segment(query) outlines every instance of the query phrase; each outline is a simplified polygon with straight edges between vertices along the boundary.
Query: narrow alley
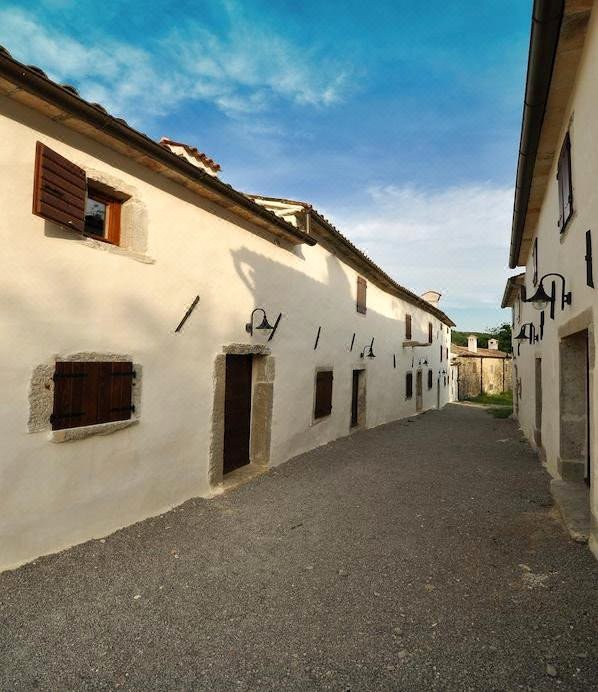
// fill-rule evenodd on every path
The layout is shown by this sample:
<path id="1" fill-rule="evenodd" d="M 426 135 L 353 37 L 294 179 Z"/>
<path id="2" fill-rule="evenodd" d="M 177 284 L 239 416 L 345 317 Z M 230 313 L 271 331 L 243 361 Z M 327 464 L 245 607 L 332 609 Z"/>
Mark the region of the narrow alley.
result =
<path id="1" fill-rule="evenodd" d="M 303 689 L 598 690 L 597 624 L 598 620 L 597 564 L 587 548 L 570 540 L 558 519 L 548 490 L 549 477 L 511 420 L 495 419 L 483 409 L 457 405 L 355 434 L 308 453 L 231 492 L 211 500 L 194 499 L 171 512 L 0 575 L 0 689 Z"/>

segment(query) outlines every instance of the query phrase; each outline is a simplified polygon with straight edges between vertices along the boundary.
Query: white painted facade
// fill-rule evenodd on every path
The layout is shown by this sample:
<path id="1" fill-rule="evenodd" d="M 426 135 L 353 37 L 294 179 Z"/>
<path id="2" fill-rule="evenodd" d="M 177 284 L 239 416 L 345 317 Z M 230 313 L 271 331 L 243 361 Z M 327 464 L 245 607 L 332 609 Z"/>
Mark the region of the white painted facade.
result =
<path id="1" fill-rule="evenodd" d="M 366 428 L 374 427 L 416 413 L 416 371 L 423 369 L 423 410 L 447 403 L 450 389 L 441 382 L 440 346 L 450 348 L 450 321 L 383 290 L 368 278 L 366 315 L 356 312 L 357 269 L 334 254 L 326 243 L 291 245 L 120 152 L 2 93 L 0 97 L 0 236 L 2 240 L 0 386 L 2 392 L 0 478 L 0 569 L 9 568 L 163 512 L 194 496 L 208 496 L 218 490 L 210 484 L 209 464 L 212 439 L 216 359 L 229 344 L 268 345 L 275 362 L 269 465 L 274 466 L 315 447 L 349 434 L 352 369 L 366 369 Z M 48 419 L 31 427 L 32 399 L 40 386 L 51 392 L 51 370 L 55 360 L 88 353 L 128 356 L 138 369 L 135 422 L 123 429 L 73 440 L 63 431 L 52 431 Z M 123 208 L 123 248 L 112 248 L 31 214 L 36 142 L 41 141 L 95 178 L 130 195 Z M 334 371 L 332 414 L 313 422 L 315 369 L 327 366 Z M 264 307 L 271 322 L 282 312 L 278 330 L 269 344 L 259 333 L 251 338 L 244 328 L 254 307 Z M 413 315 L 413 341 L 427 342 L 429 321 L 434 325 L 431 346 L 404 346 L 406 313 Z M 200 302 L 178 334 L 174 330 L 197 294 Z M 413 398 L 405 399 L 406 372 L 413 372 Z M 374 338 L 374 360 L 359 355 Z M 433 388 L 427 388 L 427 367 L 433 370 Z M 317 350 L 314 345 L 318 328 L 322 327 Z"/>
<path id="2" fill-rule="evenodd" d="M 525 274 L 507 284 L 503 306 L 512 306 L 513 334 L 517 335 L 524 324 L 533 323 L 539 340 L 513 341 L 514 355 L 513 387 L 516 400 L 516 414 L 524 434 L 536 448 L 552 477 L 581 483 L 591 481 L 587 496 L 593 518 L 589 545 L 598 558 L 598 379 L 595 366 L 596 340 L 595 319 L 598 308 L 598 290 L 586 284 L 586 231 L 592 230 L 594 247 L 598 247 L 598 193 L 596 182 L 598 175 L 598 143 L 596 74 L 598 69 L 598 12 L 594 6 L 586 26 L 582 11 L 592 6 L 591 2 L 574 4 L 568 1 L 556 60 L 540 144 L 542 159 L 534 171 L 534 181 L 547 181 L 540 205 L 534 202 L 532 214 L 537 214 L 537 222 L 526 220 L 526 235 L 517 264 L 525 269 Z M 566 291 L 572 294 L 571 304 L 561 309 L 561 280 L 555 277 L 545 279 L 544 288 L 550 294 L 552 281 L 556 280 L 556 302 L 554 319 L 550 319 L 549 308 L 544 311 L 544 326 L 541 330 L 541 313 L 528 302 L 522 302 L 518 286 L 523 284 L 528 299 L 535 293 L 533 241 L 537 241 L 537 262 L 538 280 L 547 273 L 558 272 L 566 278 Z M 570 137 L 573 198 L 573 214 L 562 234 L 558 227 L 559 210 L 557 172 L 559 152 L 568 132 Z M 586 367 L 581 361 L 574 367 L 566 346 L 579 337 L 587 340 L 589 353 Z M 589 411 L 587 432 L 579 410 L 573 412 L 571 406 L 586 407 Z M 573 456 L 568 450 L 572 440 L 579 450 Z M 594 278 L 598 287 L 598 263 L 594 260 Z M 587 477 L 586 454 L 590 455 L 590 478 Z M 549 148 L 553 153 L 550 168 L 546 164 Z M 590 389 L 584 402 L 586 385 Z M 577 62 L 576 50 L 582 51 Z"/>

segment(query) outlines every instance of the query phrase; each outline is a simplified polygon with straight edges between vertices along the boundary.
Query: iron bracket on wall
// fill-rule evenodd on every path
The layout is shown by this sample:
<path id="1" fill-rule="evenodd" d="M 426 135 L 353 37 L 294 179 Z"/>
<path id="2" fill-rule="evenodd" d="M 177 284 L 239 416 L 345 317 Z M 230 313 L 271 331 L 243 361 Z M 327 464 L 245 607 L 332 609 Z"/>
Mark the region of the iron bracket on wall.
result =
<path id="1" fill-rule="evenodd" d="M 270 335 L 269 336 L 267 341 L 271 341 L 273 338 L 276 332 L 282 316 L 282 312 L 281 314 L 280 312 L 275 322 Z"/>
<path id="2" fill-rule="evenodd" d="M 175 330 L 175 334 L 176 333 L 180 332 L 183 326 L 199 302 L 200 298 L 198 294 L 188 309 L 178 325 Z"/>
<path id="3" fill-rule="evenodd" d="M 314 350 L 316 350 L 318 345 L 321 332 L 321 326 L 319 326 L 318 329 L 315 342 L 314 345 Z"/>
<path id="4" fill-rule="evenodd" d="M 349 351 L 352 352 L 355 340 L 356 333 L 353 333 L 350 346 Z"/>

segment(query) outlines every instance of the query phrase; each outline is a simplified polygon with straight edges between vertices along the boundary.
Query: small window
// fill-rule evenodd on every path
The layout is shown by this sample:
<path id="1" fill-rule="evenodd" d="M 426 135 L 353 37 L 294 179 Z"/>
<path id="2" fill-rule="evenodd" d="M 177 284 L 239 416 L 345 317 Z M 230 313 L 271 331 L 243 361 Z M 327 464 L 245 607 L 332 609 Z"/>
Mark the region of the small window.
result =
<path id="1" fill-rule="evenodd" d="M 413 377 L 412 373 L 407 373 L 406 376 L 406 394 L 405 392 L 406 399 L 411 399 L 413 395 Z"/>
<path id="2" fill-rule="evenodd" d="M 443 347 L 444 346 L 440 345 L 440 362 L 444 361 L 443 360 Z"/>
<path id="3" fill-rule="evenodd" d="M 36 151 L 33 198 L 33 213 L 47 220 L 91 237 L 113 244 L 119 244 L 120 236 L 121 204 L 129 197 L 98 182 L 88 180 L 85 171 L 64 157 L 38 141 Z"/>
<path id="4" fill-rule="evenodd" d="M 430 369 L 428 369 L 428 376 L 427 374 L 428 382 L 428 389 L 432 389 L 433 385 L 433 371 Z"/>
<path id="5" fill-rule="evenodd" d="M 90 181 L 87 191 L 85 209 L 85 216 L 84 233 L 89 236 L 118 246 L 120 240 L 121 201 L 103 192 L 96 189 Z"/>
<path id="6" fill-rule="evenodd" d="M 332 408 L 332 394 L 333 370 L 327 370 L 325 371 L 320 371 L 316 373 L 315 403 L 314 414 L 314 419 L 319 419 L 330 415 Z"/>
<path id="7" fill-rule="evenodd" d="M 431 322 L 429 322 L 428 325 L 428 343 L 430 343 L 430 345 L 433 341 L 433 326 Z"/>
<path id="8" fill-rule="evenodd" d="M 533 273 L 533 277 L 532 281 L 534 286 L 536 286 L 538 282 L 538 241 L 537 236 L 534 240 L 532 252 Z"/>
<path id="9" fill-rule="evenodd" d="M 365 314 L 367 309 L 366 304 L 367 283 L 365 279 L 359 276 L 357 278 L 357 290 L 356 311 L 362 314 Z"/>
<path id="10" fill-rule="evenodd" d="M 130 419 L 134 408 L 132 404 L 132 388 L 135 375 L 132 363 L 127 361 L 109 362 L 60 361 L 55 364 L 54 385 L 54 401 L 51 422 L 53 430 L 94 425 L 103 423 Z"/>
<path id="11" fill-rule="evenodd" d="M 412 318 L 410 314 L 405 315 L 405 339 L 408 341 L 412 339 Z"/>
<path id="12" fill-rule="evenodd" d="M 573 192 L 572 188 L 571 167 L 571 149 L 569 132 L 567 133 L 559 157 L 557 172 L 559 207 L 559 215 L 558 226 L 561 232 L 563 232 L 572 214 Z"/>

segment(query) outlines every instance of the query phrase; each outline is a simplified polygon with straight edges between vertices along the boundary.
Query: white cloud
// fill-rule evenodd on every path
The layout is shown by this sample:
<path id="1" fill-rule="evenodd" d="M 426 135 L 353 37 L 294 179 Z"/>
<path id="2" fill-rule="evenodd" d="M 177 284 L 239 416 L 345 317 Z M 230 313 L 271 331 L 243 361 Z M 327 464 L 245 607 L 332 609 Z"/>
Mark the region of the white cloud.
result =
<path id="1" fill-rule="evenodd" d="M 368 202 L 336 219 L 340 228 L 362 249 L 400 283 L 419 293 L 431 288 L 443 292 L 442 306 L 450 313 L 450 308 L 477 310 L 499 307 L 508 270 L 507 263 L 513 200 L 513 188 L 487 184 L 465 185 L 442 190 L 427 190 L 389 185 L 373 187 L 367 191 Z"/>
<path id="2" fill-rule="evenodd" d="M 39 22 L 33 14 L 14 8 L 0 9 L 0 40 L 18 60 L 39 66 L 57 81 L 74 81 L 85 99 L 99 102 L 111 112 L 136 122 L 152 116 L 169 113 L 181 102 L 187 99 L 211 102 L 228 115 L 237 117 L 265 110 L 274 97 L 312 106 L 327 106 L 341 99 L 348 75 L 335 65 L 319 62 L 300 48 L 274 34 L 257 30 L 242 15 L 229 7 L 230 21 L 228 31 L 219 37 L 197 24 L 187 24 L 184 29 L 175 29 L 155 44 L 155 53 L 104 37 L 88 45 L 74 39 Z"/>

